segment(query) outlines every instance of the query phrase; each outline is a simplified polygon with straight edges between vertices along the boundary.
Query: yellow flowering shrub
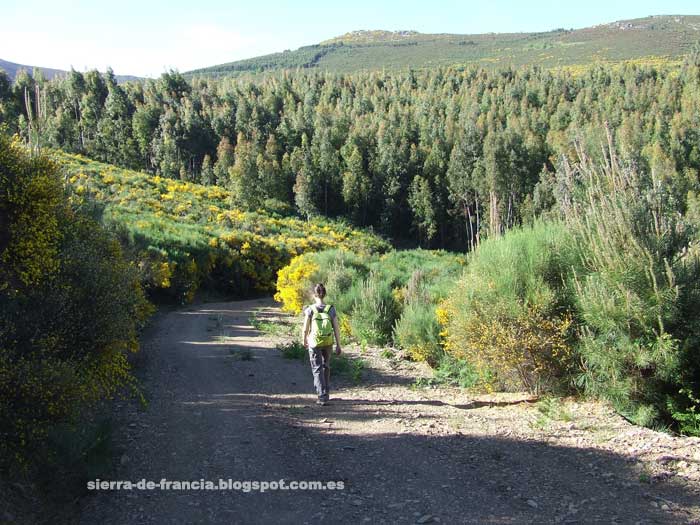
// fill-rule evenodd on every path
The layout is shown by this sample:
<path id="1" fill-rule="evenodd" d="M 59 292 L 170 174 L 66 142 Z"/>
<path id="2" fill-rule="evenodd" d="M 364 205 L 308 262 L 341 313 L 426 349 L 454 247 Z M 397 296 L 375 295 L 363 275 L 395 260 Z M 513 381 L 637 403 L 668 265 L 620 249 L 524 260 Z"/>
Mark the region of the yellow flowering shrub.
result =
<path id="1" fill-rule="evenodd" d="M 551 387 L 557 378 L 565 374 L 570 367 L 573 354 L 569 342 L 572 321 L 570 317 L 550 318 L 531 308 L 523 315 L 513 318 L 506 314 L 499 316 L 464 315 L 448 308 L 443 315 L 437 316 L 443 324 L 442 334 L 445 338 L 445 350 L 456 358 L 468 360 L 480 374 L 482 387 L 487 391 L 498 390 L 508 391 L 525 389 L 530 392 L 539 393 L 544 388 Z"/>
<path id="2" fill-rule="evenodd" d="M 564 226 L 556 223 L 542 223 L 520 230 L 514 230 L 501 237 L 484 241 L 470 257 L 465 272 L 444 301 L 437 306 L 436 313 L 446 352 L 454 357 L 467 360 L 480 374 L 484 389 L 527 390 L 535 393 L 567 387 L 574 366 L 573 337 L 570 297 L 562 274 L 571 265 L 564 250 L 569 233 Z"/>
<path id="3" fill-rule="evenodd" d="M 25 467 L 45 449 L 49 432 L 58 425 L 74 425 L 96 403 L 136 384 L 129 370 L 128 355 L 138 348 L 138 331 L 153 310 L 145 298 L 136 265 L 124 259 L 121 244 L 90 218 L 74 210 L 66 197 L 56 165 L 43 156 L 31 157 L 19 146 L 0 136 L 0 240 L 0 315 L 0 420 L 2 424 L 0 457 Z"/>
<path id="4" fill-rule="evenodd" d="M 292 257 L 309 252 L 344 246 L 363 253 L 386 250 L 388 243 L 370 233 L 360 232 L 342 224 L 322 221 L 318 224 L 291 217 L 279 218 L 266 213 L 230 209 L 231 194 L 227 189 L 214 186 L 205 186 L 127 170 L 56 151 L 51 154 L 61 166 L 71 187 L 83 187 L 82 194 L 75 194 L 76 200 L 88 195 L 93 199 L 101 200 L 105 207 L 104 221 L 119 230 L 126 231 L 122 238 L 139 267 L 144 284 L 152 297 L 179 301 L 191 299 L 200 285 L 240 296 L 274 291 L 278 270 L 287 265 Z"/>
<path id="5" fill-rule="evenodd" d="M 339 326 L 340 332 L 342 337 L 347 338 L 352 337 L 352 330 L 350 317 L 348 315 L 340 316 Z"/>
<path id="6" fill-rule="evenodd" d="M 276 301 L 281 302 L 283 310 L 294 313 L 301 313 L 310 288 L 312 284 L 313 275 L 317 272 L 318 266 L 310 260 L 310 256 L 300 255 L 292 259 L 290 263 L 278 272 L 277 287 L 277 292 L 274 297 Z"/>

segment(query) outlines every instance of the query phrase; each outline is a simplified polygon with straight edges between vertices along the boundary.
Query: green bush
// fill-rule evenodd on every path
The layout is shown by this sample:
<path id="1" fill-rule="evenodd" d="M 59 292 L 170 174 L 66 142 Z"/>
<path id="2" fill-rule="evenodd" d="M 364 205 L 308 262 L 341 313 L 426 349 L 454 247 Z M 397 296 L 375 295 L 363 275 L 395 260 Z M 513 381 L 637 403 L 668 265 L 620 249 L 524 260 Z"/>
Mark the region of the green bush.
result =
<path id="1" fill-rule="evenodd" d="M 571 236 L 563 223 L 537 223 L 533 225 L 510 231 L 503 236 L 484 241 L 470 257 L 464 274 L 440 308 L 439 315 L 445 330 L 447 352 L 454 357 L 472 362 L 481 376 L 487 389 L 540 391 L 567 388 L 574 360 L 570 338 L 573 298 L 568 279 L 578 262 Z"/>
<path id="2" fill-rule="evenodd" d="M 153 309 L 145 299 L 136 267 L 125 260 L 119 242 L 91 218 L 73 209 L 66 198 L 56 166 L 44 156 L 30 157 L 19 145 L 0 135 L 0 302 L 0 458 L 29 467 L 36 450 L 46 447 L 50 429 L 60 426 L 76 429 L 80 417 L 102 400 L 111 397 L 134 381 L 129 371 L 128 354 L 138 349 L 137 332 Z"/>
<path id="3" fill-rule="evenodd" d="M 660 421 L 671 422 L 672 406 L 678 413 L 688 406 L 688 399 L 678 393 L 685 390 L 698 392 L 700 384 L 700 359 L 697 352 L 700 330 L 700 257 L 696 245 L 697 228 L 683 214 L 685 207 L 662 178 L 663 172 L 641 172 L 632 165 L 618 160 L 611 149 L 608 162 L 602 167 L 595 166 L 585 158 L 568 174 L 569 178 L 582 181 L 581 196 L 567 212 L 567 222 L 575 237 L 586 272 L 576 277 L 576 304 L 583 326 L 580 332 L 579 350 L 584 371 L 579 380 L 589 393 L 609 399 L 618 410 L 637 423 L 647 425 Z"/>
<path id="4" fill-rule="evenodd" d="M 399 315 L 399 306 L 393 296 L 391 284 L 383 279 L 376 273 L 370 273 L 368 278 L 364 280 L 357 299 L 353 305 L 351 321 L 350 322 L 353 336 L 366 343 L 377 345 L 386 345 L 391 339 L 393 325 Z"/>
<path id="5" fill-rule="evenodd" d="M 685 396 L 686 406 L 682 409 L 677 409 L 678 403 L 670 402 L 667 407 L 672 417 L 678 424 L 680 432 L 687 435 L 700 437 L 700 399 L 694 397 L 691 389 L 681 389 L 679 393 L 681 397 Z"/>
<path id="6" fill-rule="evenodd" d="M 465 388 L 471 388 L 476 384 L 479 378 L 478 374 L 473 366 L 468 361 L 457 359 L 449 355 L 445 355 L 440 360 L 438 366 L 436 367 L 432 381 L 437 384 L 443 384 Z"/>
<path id="7" fill-rule="evenodd" d="M 396 323 L 394 329 L 394 340 L 396 345 L 407 350 L 412 359 L 419 361 L 426 361 L 432 366 L 436 365 L 444 353 L 441 343 L 441 328 L 437 320 L 433 304 L 418 300 L 414 300 L 405 307 L 403 313 Z"/>
<path id="8" fill-rule="evenodd" d="M 299 359 L 301 360 L 308 359 L 308 351 L 301 342 L 295 340 L 285 344 L 281 344 L 277 345 L 277 349 L 281 352 L 282 356 L 287 359 Z"/>
<path id="9" fill-rule="evenodd" d="M 362 379 L 362 374 L 365 367 L 365 361 L 359 358 L 351 359 L 344 354 L 338 355 L 340 356 L 333 355 L 330 366 L 331 368 L 331 373 L 339 376 L 343 376 L 349 379 L 354 383 L 359 384 Z"/>

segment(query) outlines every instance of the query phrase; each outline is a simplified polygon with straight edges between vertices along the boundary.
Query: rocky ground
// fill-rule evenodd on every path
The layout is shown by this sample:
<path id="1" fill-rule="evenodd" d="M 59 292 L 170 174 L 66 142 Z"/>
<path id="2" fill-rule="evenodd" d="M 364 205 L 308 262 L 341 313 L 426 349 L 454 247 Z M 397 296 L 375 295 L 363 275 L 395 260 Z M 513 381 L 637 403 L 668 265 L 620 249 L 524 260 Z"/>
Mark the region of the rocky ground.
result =
<path id="1" fill-rule="evenodd" d="M 268 300 L 202 304 L 162 315 L 144 342 L 142 375 L 149 406 L 144 411 L 129 401 L 117 405 L 114 480 L 297 480 L 343 481 L 343 490 L 190 491 L 96 491 L 87 495 L 69 520 L 87 524 L 104 523 L 458 523 L 700 523 L 700 439 L 675 436 L 633 426 L 601 403 L 572 400 L 536 400 L 524 394 L 476 395 L 457 388 L 415 387 L 415 379 L 431 375 L 425 365 L 389 358 L 378 349 L 346 348 L 346 354 L 365 363 L 359 383 L 333 374 L 330 406 L 316 407 L 308 363 L 283 358 L 274 345 L 291 337 L 282 329 L 275 336 L 253 329 L 249 320 L 255 312 L 259 327 L 268 328 L 291 322 Z"/>

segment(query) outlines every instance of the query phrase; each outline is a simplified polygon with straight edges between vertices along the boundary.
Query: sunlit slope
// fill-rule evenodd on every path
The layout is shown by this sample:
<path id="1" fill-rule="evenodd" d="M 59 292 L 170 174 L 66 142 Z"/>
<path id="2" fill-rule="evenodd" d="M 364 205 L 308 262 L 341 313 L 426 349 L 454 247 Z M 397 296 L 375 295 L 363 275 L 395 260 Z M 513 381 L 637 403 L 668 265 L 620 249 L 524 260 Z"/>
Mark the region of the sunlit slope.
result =
<path id="1" fill-rule="evenodd" d="M 131 248 L 133 257 L 141 267 L 145 284 L 153 291 L 160 290 L 173 294 L 184 301 L 189 300 L 201 285 L 243 294 L 273 290 L 277 271 L 294 256 L 306 252 L 342 246 L 360 252 L 385 251 L 387 243 L 375 235 L 352 228 L 342 223 L 321 219 L 307 221 L 263 211 L 244 211 L 230 208 L 230 192 L 217 186 L 207 186 L 160 177 L 124 169 L 62 152 L 55 152 L 54 156 L 61 166 L 75 199 L 97 202 L 103 209 L 102 220 L 119 232 L 125 245 Z"/>

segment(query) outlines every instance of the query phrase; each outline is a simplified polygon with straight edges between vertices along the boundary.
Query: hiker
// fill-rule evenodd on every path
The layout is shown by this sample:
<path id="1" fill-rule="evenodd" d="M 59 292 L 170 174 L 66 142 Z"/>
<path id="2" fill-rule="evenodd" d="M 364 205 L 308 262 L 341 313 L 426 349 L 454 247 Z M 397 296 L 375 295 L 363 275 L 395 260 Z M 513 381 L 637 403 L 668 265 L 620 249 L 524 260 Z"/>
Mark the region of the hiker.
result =
<path id="1" fill-rule="evenodd" d="M 340 338 L 336 311 L 334 306 L 324 303 L 326 292 L 325 286 L 320 283 L 314 286 L 313 290 L 314 304 L 310 305 L 304 309 L 305 318 L 302 333 L 303 342 L 308 351 L 314 379 L 314 383 L 318 396 L 317 405 L 327 405 L 329 400 L 330 360 L 331 349 L 335 339 L 337 356 L 341 354 Z"/>

